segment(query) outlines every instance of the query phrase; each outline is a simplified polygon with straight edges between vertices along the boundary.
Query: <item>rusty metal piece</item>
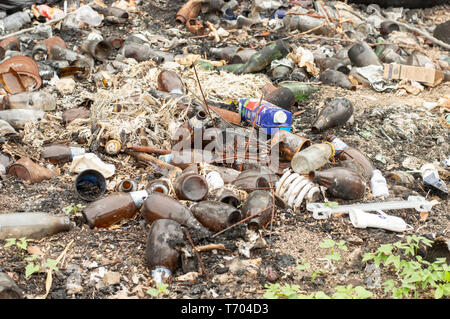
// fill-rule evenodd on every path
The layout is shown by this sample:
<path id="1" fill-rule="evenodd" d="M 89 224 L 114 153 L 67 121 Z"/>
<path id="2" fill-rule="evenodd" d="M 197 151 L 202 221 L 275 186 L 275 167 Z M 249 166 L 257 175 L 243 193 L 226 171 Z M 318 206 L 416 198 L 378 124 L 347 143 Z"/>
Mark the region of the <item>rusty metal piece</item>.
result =
<path id="1" fill-rule="evenodd" d="M 171 154 L 172 152 L 171 150 L 167 150 L 161 149 L 155 147 L 147 146 L 137 146 L 127 145 L 127 149 L 128 148 L 133 151 L 140 152 L 151 153 L 149 154 L 164 155 Z"/>
<path id="2" fill-rule="evenodd" d="M 15 51 L 20 51 L 20 40 L 15 36 L 11 36 L 0 42 L 0 47 L 6 51 L 10 50 Z"/>
<path id="3" fill-rule="evenodd" d="M 231 123 L 239 125 L 241 122 L 241 115 L 238 113 L 221 108 L 214 106 L 209 106 L 210 110 L 211 109 L 220 116 L 226 121 Z"/>
<path id="4" fill-rule="evenodd" d="M 67 48 L 65 41 L 61 38 L 57 36 L 54 36 L 38 42 L 36 44 L 33 48 L 32 54 L 34 59 L 38 61 L 46 60 L 48 57 L 49 53 L 53 46 L 58 45 L 64 48 Z"/>
<path id="5" fill-rule="evenodd" d="M 176 19 L 175 19 L 177 23 L 185 25 L 190 19 L 194 19 L 200 14 L 201 8 L 202 0 L 189 0 L 188 2 L 183 5 L 181 9 L 177 12 Z"/>
<path id="6" fill-rule="evenodd" d="M 25 89 L 29 91 L 36 90 L 40 88 L 42 84 L 42 80 L 39 74 L 39 68 L 36 62 L 32 58 L 25 56 L 16 56 L 8 59 L 0 64 L 0 74 L 10 73 L 12 68 L 19 76 L 20 81 L 23 85 Z M 5 85 L 9 86 L 15 84 L 6 82 Z M 19 92 L 21 91 L 17 91 L 13 93 Z M 8 92 L 13 94 L 12 92 Z"/>
<path id="7" fill-rule="evenodd" d="M 280 130 L 271 138 L 271 152 L 276 150 L 278 146 L 278 153 L 281 159 L 288 161 L 291 161 L 295 154 L 304 149 L 308 147 L 312 144 L 310 140 L 302 136 L 292 133 L 285 130 Z"/>
<path id="8" fill-rule="evenodd" d="M 195 19 L 190 19 L 186 22 L 186 26 L 189 31 L 199 36 L 204 35 L 205 35 L 206 31 L 206 29 L 203 25 L 202 23 Z"/>
<path id="9" fill-rule="evenodd" d="M 41 182 L 42 180 L 49 179 L 58 174 L 54 171 L 41 166 L 35 163 L 28 157 L 24 157 L 8 167 L 7 174 L 12 175 L 24 180 L 28 181 L 32 183 Z"/>

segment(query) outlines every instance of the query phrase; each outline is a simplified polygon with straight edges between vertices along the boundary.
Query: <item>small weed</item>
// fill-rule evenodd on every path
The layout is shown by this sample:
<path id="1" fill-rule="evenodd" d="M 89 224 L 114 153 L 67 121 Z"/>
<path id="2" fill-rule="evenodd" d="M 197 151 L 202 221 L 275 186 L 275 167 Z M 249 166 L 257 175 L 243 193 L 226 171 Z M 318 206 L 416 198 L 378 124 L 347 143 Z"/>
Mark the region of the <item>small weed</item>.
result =
<path id="1" fill-rule="evenodd" d="M 156 283 L 156 288 L 151 288 L 147 290 L 147 294 L 148 294 L 156 298 L 158 298 L 160 294 L 168 294 L 171 292 L 167 289 L 168 287 L 168 285 L 163 283 Z"/>

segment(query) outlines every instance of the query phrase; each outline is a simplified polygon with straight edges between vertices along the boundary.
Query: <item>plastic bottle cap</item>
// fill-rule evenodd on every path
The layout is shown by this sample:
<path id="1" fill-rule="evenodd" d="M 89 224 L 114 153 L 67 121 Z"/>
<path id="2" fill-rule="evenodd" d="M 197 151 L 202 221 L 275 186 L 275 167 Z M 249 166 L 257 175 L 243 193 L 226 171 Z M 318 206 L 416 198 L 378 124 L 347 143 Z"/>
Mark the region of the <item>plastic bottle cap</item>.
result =
<path id="1" fill-rule="evenodd" d="M 274 123 L 285 123 L 287 120 L 287 116 L 284 112 L 280 110 L 280 111 L 275 112 L 274 117 L 273 119 Z"/>

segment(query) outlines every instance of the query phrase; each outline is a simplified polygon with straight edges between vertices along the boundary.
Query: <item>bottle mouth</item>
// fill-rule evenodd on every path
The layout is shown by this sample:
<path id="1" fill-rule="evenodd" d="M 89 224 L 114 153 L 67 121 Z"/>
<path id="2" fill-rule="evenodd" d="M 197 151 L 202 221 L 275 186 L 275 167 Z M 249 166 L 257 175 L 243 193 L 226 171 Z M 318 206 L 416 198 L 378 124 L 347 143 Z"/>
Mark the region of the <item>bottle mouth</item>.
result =
<path id="1" fill-rule="evenodd" d="M 228 221 L 228 225 L 232 225 L 238 222 L 242 219 L 242 213 L 238 210 L 234 210 L 229 214 Z"/>
<path id="2" fill-rule="evenodd" d="M 310 171 L 308 174 L 308 176 L 311 181 L 315 181 L 315 180 L 317 177 L 317 172 L 315 171 Z"/>

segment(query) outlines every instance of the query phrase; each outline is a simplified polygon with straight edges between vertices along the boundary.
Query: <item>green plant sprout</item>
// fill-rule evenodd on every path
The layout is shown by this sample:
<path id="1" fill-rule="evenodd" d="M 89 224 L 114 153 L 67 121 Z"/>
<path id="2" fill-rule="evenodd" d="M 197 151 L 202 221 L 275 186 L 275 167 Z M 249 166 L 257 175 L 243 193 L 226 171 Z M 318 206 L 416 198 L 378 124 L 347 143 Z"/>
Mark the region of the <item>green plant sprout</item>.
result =
<path id="1" fill-rule="evenodd" d="M 147 293 L 156 298 L 158 298 L 160 294 L 168 294 L 171 292 L 167 289 L 169 284 L 159 283 L 160 282 L 156 283 L 156 288 L 151 288 L 147 290 Z"/>
<path id="2" fill-rule="evenodd" d="M 385 293 L 391 293 L 393 298 L 397 299 L 413 297 L 417 299 L 424 294 L 428 294 L 432 291 L 434 299 L 439 299 L 445 296 L 450 296 L 450 268 L 445 258 L 438 258 L 432 263 L 425 260 L 417 253 L 421 243 L 427 246 L 431 246 L 432 241 L 422 236 L 411 235 L 406 237 L 406 244 L 400 241 L 393 244 L 385 244 L 380 246 L 375 252 L 363 254 L 363 262 L 372 261 L 378 266 L 383 265 L 386 269 L 390 269 L 395 272 L 396 278 L 387 280 L 382 283 Z"/>
<path id="3" fill-rule="evenodd" d="M 34 241 L 32 239 L 28 239 L 25 237 L 23 237 L 18 239 L 16 238 L 10 238 L 6 239 L 6 244 L 3 246 L 6 248 L 14 245 L 16 246 L 18 251 L 22 258 L 24 255 L 24 250 L 26 251 L 28 246 L 28 242 L 30 241 Z"/>

